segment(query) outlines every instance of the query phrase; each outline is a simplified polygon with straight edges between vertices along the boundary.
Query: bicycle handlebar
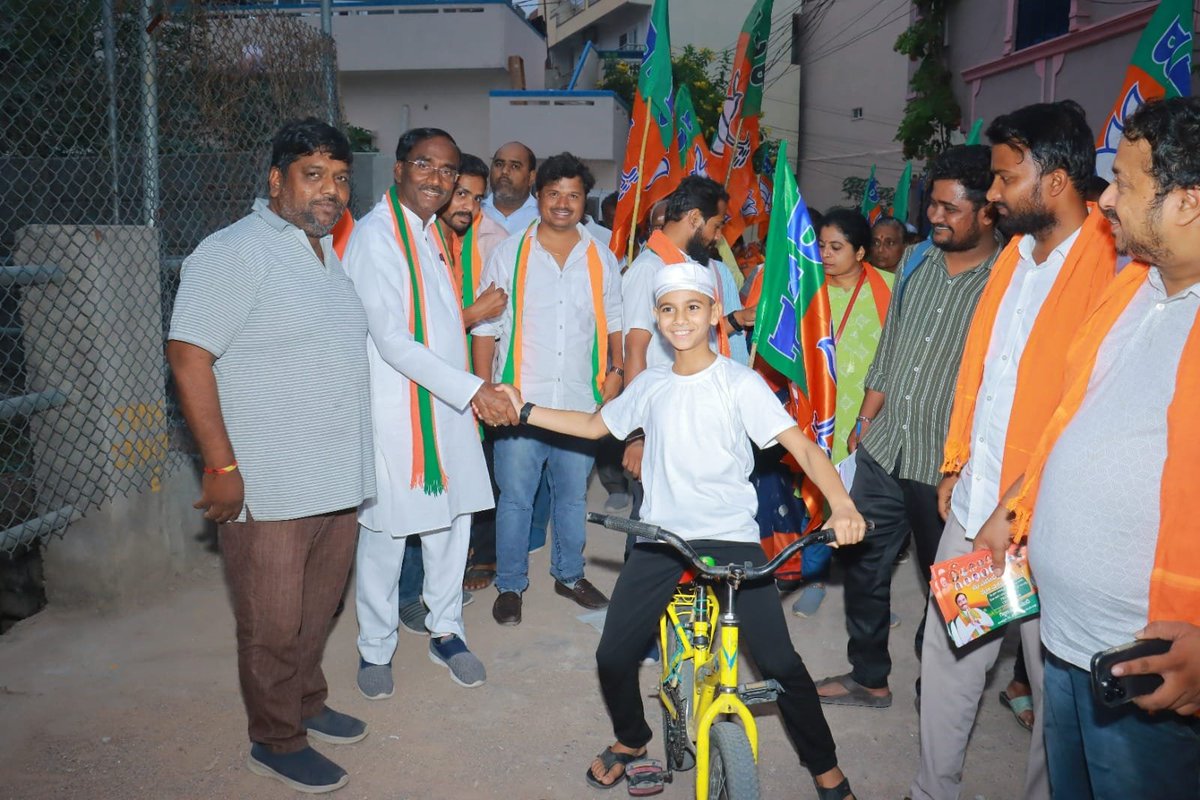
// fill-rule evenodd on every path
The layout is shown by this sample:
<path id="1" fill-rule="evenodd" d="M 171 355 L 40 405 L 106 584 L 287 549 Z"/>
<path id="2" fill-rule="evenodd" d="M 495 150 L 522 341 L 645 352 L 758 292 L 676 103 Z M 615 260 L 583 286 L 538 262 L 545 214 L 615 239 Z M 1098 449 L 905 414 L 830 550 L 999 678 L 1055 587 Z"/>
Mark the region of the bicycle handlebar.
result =
<path id="1" fill-rule="evenodd" d="M 699 573 L 718 580 L 727 579 L 736 575 L 742 581 L 753 580 L 771 575 L 795 554 L 809 545 L 820 543 L 828 544 L 836 539 L 833 529 L 819 530 L 802 537 L 788 546 L 767 563 L 754 567 L 748 562 L 742 565 L 710 566 L 702 561 L 694 549 L 679 535 L 658 526 L 622 517 L 594 512 L 587 512 L 587 520 L 613 530 L 635 535 L 654 541 L 668 544 L 686 558 Z M 873 523 L 867 522 L 868 529 L 873 528 Z"/>

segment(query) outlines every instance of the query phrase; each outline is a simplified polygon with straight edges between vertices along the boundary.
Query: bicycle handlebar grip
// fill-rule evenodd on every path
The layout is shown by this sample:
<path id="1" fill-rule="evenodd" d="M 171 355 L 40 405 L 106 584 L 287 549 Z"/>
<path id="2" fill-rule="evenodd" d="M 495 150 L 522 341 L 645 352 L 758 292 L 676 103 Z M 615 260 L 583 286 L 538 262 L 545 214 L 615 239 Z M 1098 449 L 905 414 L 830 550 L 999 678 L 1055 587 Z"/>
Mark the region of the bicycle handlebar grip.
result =
<path id="1" fill-rule="evenodd" d="M 658 526 L 617 516 L 601 514 L 596 512 L 588 512 L 587 521 L 599 524 L 607 528 L 657 541 L 661 530 Z"/>

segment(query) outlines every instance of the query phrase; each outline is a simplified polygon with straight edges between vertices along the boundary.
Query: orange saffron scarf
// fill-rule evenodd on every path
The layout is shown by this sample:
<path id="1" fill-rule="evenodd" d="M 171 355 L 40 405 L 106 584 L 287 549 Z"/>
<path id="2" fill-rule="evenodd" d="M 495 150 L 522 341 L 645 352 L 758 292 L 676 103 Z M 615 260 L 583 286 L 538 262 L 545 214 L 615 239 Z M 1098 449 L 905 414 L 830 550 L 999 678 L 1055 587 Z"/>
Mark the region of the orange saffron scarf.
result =
<path id="1" fill-rule="evenodd" d="M 1200 518 L 1194 510 L 1195 480 L 1200 471 L 1200 423 L 1195 414 L 1195 399 L 1200 396 L 1200 318 L 1199 314 L 1182 351 L 1177 374 L 1175 392 L 1167 412 L 1167 455 L 1163 467 L 1160 498 L 1161 515 L 1149 593 L 1149 621 L 1176 620 L 1200 626 Z M 1101 345 L 1148 275 L 1148 266 L 1134 261 L 1123 269 L 1069 347 L 1066 364 L 1065 392 L 1029 462 L 1020 494 L 1008 506 L 1015 513 L 1014 530 L 1018 542 L 1028 535 L 1043 472 L 1049 454 L 1085 398 Z"/>
<path id="2" fill-rule="evenodd" d="M 413 446 L 411 488 L 420 487 L 427 495 L 438 495 L 444 492 L 448 481 L 442 467 L 437 445 L 432 393 L 410 379 L 410 421 Z M 405 257 L 410 278 L 409 331 L 417 343 L 428 346 L 428 331 L 426 315 L 425 285 L 418 256 L 414 249 L 414 236 L 400 203 L 395 185 L 388 189 L 388 204 L 395 237 Z"/>
<path id="3" fill-rule="evenodd" d="M 512 329 L 509 340 L 509 346 L 501 380 L 520 389 L 521 364 L 523 349 L 522 341 L 525 294 L 529 258 L 537 225 L 536 221 L 527 228 L 518 246 L 510 293 L 512 313 Z M 607 323 L 604 306 L 603 289 L 603 265 L 595 240 L 591 240 L 587 249 L 587 266 L 592 299 L 595 327 L 592 355 L 592 387 L 594 400 L 598 404 L 603 402 L 602 387 L 606 376 L 609 356 Z"/>
<path id="4" fill-rule="evenodd" d="M 681 263 L 686 260 L 685 254 L 660 230 L 656 230 L 650 235 L 645 247 L 653 252 L 667 265 Z M 729 338 L 719 320 L 716 327 L 718 340 L 718 349 L 721 355 L 729 358 L 731 354 Z M 719 277 L 714 274 L 714 280 L 717 297 L 717 302 L 723 304 L 723 299 Z"/>
<path id="5" fill-rule="evenodd" d="M 1089 203 L 1089 213 L 1033 325 L 1018 367 L 1016 389 L 1006 436 L 1000 479 L 1001 495 L 1021 475 L 1063 391 L 1063 372 L 1067 357 L 1067 344 L 1116 275 L 1116 254 L 1110 223 L 1094 205 Z M 1020 261 L 1019 236 L 1012 239 L 998 257 L 977 306 L 964 348 L 941 471 L 949 473 L 959 472 L 968 461 L 975 408 L 997 314 Z"/>

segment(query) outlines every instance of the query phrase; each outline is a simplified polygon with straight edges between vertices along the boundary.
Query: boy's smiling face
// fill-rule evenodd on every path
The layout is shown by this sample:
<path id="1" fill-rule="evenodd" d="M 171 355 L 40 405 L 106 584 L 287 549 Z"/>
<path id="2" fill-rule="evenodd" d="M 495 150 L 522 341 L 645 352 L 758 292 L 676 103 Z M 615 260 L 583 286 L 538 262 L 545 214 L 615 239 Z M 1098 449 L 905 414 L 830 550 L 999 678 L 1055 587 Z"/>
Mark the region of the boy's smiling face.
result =
<path id="1" fill-rule="evenodd" d="M 711 327 L 719 322 L 721 309 L 713 299 L 700 292 L 683 289 L 665 293 L 656 302 L 655 314 L 659 330 L 676 351 L 687 351 L 701 347 L 708 348 L 708 339 Z"/>

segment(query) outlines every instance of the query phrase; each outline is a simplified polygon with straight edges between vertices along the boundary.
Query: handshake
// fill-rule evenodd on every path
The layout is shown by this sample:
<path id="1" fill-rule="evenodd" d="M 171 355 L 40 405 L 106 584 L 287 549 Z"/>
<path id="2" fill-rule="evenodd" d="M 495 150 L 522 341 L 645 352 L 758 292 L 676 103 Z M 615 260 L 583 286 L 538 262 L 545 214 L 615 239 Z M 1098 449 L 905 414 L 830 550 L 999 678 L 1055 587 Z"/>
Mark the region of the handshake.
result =
<path id="1" fill-rule="evenodd" d="M 483 383 L 471 400 L 471 406 L 477 417 L 487 425 L 496 427 L 514 425 L 518 424 L 520 410 L 524 402 L 518 390 L 510 384 Z"/>

